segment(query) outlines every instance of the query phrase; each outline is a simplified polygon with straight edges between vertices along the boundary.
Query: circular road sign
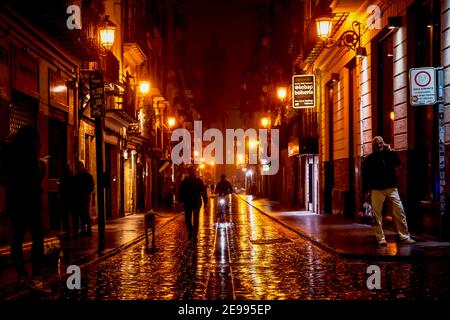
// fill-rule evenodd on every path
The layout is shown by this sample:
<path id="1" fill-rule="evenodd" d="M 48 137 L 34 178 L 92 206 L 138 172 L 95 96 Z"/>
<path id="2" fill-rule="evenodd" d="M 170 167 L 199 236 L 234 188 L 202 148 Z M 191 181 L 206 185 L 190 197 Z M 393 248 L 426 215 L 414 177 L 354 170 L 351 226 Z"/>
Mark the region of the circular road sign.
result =
<path id="1" fill-rule="evenodd" d="M 429 85 L 431 81 L 431 75 L 426 71 L 419 71 L 415 76 L 414 80 L 416 84 L 417 85 L 421 87 L 425 87 Z"/>

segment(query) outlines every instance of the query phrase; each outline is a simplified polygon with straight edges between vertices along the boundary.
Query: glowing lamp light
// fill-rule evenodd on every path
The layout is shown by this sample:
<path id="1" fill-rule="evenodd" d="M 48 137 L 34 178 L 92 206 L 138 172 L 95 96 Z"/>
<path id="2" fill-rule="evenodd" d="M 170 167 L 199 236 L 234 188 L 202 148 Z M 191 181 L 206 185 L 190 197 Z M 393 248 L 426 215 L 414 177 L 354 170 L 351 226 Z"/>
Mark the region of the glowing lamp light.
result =
<path id="1" fill-rule="evenodd" d="M 286 98 L 287 94 L 287 88 L 285 87 L 278 87 L 277 90 L 277 94 L 278 98 L 282 101 Z"/>
<path id="2" fill-rule="evenodd" d="M 139 90 L 141 94 L 146 95 L 150 92 L 150 82 L 148 81 L 140 81 L 139 84 Z"/>
<path id="3" fill-rule="evenodd" d="M 223 205 L 225 204 L 225 199 L 221 198 L 219 201 L 220 204 Z"/>
<path id="4" fill-rule="evenodd" d="M 324 39 L 330 38 L 332 26 L 332 21 L 330 17 L 324 16 L 316 19 L 317 35 L 318 33 L 319 38 Z"/>
<path id="5" fill-rule="evenodd" d="M 174 126 L 176 121 L 174 117 L 169 117 L 168 119 L 168 123 L 169 127 L 173 127 Z"/>
<path id="6" fill-rule="evenodd" d="M 107 50 L 110 50 L 113 44 L 114 44 L 115 34 L 115 30 L 116 28 L 114 24 L 110 21 L 109 20 L 107 15 L 105 18 L 105 23 L 103 27 L 99 29 L 100 40 L 100 44 Z"/>
<path id="7" fill-rule="evenodd" d="M 249 143 L 250 148 L 256 148 L 258 146 L 259 142 L 254 140 L 251 140 Z"/>
<path id="8" fill-rule="evenodd" d="M 391 111 L 390 114 L 390 118 L 393 122 L 395 119 L 395 115 L 394 111 Z"/>
<path id="9" fill-rule="evenodd" d="M 55 86 L 52 88 L 52 92 L 57 93 L 61 93 L 66 91 L 67 89 L 67 87 L 63 85 L 58 85 L 56 86 Z"/>
<path id="10" fill-rule="evenodd" d="M 329 6 L 328 8 L 323 8 L 320 13 L 315 20 L 316 22 L 317 33 L 318 37 L 324 40 L 330 37 L 332 29 L 332 19 L 333 15 L 332 10 Z"/>
<path id="11" fill-rule="evenodd" d="M 269 123 L 269 119 L 265 117 L 266 118 L 262 118 L 261 121 L 261 123 L 263 127 L 267 127 Z"/>
<path id="12" fill-rule="evenodd" d="M 202 169 L 206 168 L 205 167 L 205 164 L 201 163 L 203 164 L 200 164 L 199 168 Z"/>

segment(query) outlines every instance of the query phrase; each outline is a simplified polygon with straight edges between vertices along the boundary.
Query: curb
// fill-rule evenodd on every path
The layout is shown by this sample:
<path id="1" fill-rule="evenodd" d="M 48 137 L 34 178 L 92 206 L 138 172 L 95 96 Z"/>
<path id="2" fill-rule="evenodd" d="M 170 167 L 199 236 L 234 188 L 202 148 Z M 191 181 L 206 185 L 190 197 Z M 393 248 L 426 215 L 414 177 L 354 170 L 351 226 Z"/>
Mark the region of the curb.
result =
<path id="1" fill-rule="evenodd" d="M 83 269 L 92 265 L 100 263 L 100 262 L 109 258 L 115 255 L 133 245 L 145 239 L 145 234 L 143 234 L 128 242 L 123 244 L 116 248 L 112 249 L 99 257 L 82 265 L 80 265 L 80 269 Z M 156 227 L 155 228 L 155 233 L 176 219 L 180 215 L 178 212 L 177 214 L 164 223 Z"/>
<path id="2" fill-rule="evenodd" d="M 303 238 L 310 241 L 317 246 L 322 249 L 328 252 L 343 258 L 349 259 L 372 260 L 374 259 L 388 261 L 403 261 L 430 260 L 450 260 L 450 256 L 423 256 L 419 255 L 409 256 L 396 256 L 361 254 L 345 252 L 340 251 L 324 242 L 308 235 L 293 227 L 281 221 L 272 215 L 264 211 L 245 199 L 241 195 L 236 195 L 239 199 L 245 202 L 261 213 L 275 221 L 281 225 L 294 232 Z"/>

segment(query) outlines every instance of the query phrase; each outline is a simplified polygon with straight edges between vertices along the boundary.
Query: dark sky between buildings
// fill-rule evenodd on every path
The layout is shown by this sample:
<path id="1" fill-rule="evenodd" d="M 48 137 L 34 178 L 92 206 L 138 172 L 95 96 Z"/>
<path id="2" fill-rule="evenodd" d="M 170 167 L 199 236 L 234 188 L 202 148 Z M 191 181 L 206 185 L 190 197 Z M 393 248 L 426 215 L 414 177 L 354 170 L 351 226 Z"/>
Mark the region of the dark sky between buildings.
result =
<path id="1" fill-rule="evenodd" d="M 211 42 L 211 35 L 216 34 L 219 47 L 224 48 L 226 60 L 225 74 L 213 73 L 214 77 L 222 77 L 223 81 L 222 96 L 218 98 L 217 105 L 211 107 L 219 117 L 225 116 L 226 127 L 240 127 L 238 106 L 242 72 L 250 59 L 252 51 L 259 38 L 262 25 L 262 20 L 265 0 L 181 0 L 181 13 L 187 22 L 187 48 L 189 61 L 201 67 L 205 65 L 204 55 Z M 220 84 L 221 80 L 216 82 Z"/>

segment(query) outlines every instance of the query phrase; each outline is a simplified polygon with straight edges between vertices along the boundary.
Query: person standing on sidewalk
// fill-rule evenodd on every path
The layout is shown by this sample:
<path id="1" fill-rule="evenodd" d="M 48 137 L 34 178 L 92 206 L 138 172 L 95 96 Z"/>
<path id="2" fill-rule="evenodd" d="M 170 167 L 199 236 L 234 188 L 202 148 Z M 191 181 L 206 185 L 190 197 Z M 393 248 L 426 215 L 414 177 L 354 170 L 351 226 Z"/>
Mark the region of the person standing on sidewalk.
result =
<path id="1" fill-rule="evenodd" d="M 198 233 L 199 223 L 199 212 L 202 205 L 202 198 L 205 208 L 208 203 L 208 198 L 205 186 L 202 180 L 196 176 L 194 167 L 190 167 L 188 170 L 188 176 L 181 182 L 179 192 L 179 196 L 180 202 L 182 202 L 184 206 L 186 226 L 188 230 L 188 236 L 190 240 L 192 239 L 196 242 Z M 193 217 L 193 223 L 191 222 Z"/>
<path id="2" fill-rule="evenodd" d="M 18 283 L 20 287 L 31 286 L 29 287 L 43 292 L 50 293 L 51 291 L 41 275 L 41 267 L 44 254 L 44 226 L 42 212 L 43 205 L 42 201 L 43 189 L 41 185 L 46 173 L 46 166 L 45 162 L 39 159 L 40 147 L 40 138 L 38 130 L 31 126 L 24 126 L 17 131 L 12 141 L 10 157 L 10 170 L 6 190 L 6 209 L 10 216 L 12 229 L 11 254 L 18 276 Z M 31 254 L 32 266 L 32 276 L 29 280 L 25 267 L 23 253 L 23 244 L 27 226 L 30 230 L 32 239 L 32 250 Z"/>
<path id="3" fill-rule="evenodd" d="M 90 213 L 90 200 L 91 194 L 94 189 L 94 182 L 93 177 L 86 169 L 82 161 L 78 161 L 76 165 L 76 171 L 77 173 L 75 177 L 76 193 L 76 208 L 81 224 L 81 235 L 86 235 L 91 236 L 92 234 L 91 222 Z"/>
<path id="4" fill-rule="evenodd" d="M 385 144 L 382 136 L 375 136 L 372 141 L 373 151 L 364 161 L 363 166 L 363 191 L 366 195 L 366 199 L 371 198 L 371 202 L 374 213 L 374 232 L 379 245 L 383 246 L 387 245 L 382 226 L 383 219 L 382 212 L 384 202 L 387 197 L 393 203 L 393 217 L 401 244 L 414 244 L 415 242 L 410 236 L 408 229 L 405 213 L 397 188 L 397 182 L 395 170 L 401 163 L 400 159 L 396 152 L 391 149 L 389 145 Z"/>

